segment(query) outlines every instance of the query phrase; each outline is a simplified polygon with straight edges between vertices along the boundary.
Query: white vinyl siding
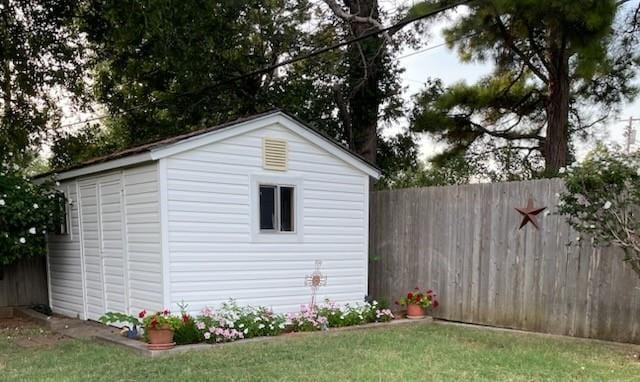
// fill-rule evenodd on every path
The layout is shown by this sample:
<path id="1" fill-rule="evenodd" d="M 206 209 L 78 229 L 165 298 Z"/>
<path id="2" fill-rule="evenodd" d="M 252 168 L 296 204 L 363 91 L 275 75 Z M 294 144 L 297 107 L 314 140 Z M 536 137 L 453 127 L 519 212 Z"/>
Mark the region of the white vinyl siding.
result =
<path id="1" fill-rule="evenodd" d="M 367 291 L 367 214 L 368 176 L 309 141 L 278 125 L 272 125 L 166 158 L 170 300 L 173 310 L 181 300 L 189 304 L 190 310 L 197 311 L 205 306 L 216 306 L 230 298 L 236 298 L 241 304 L 263 305 L 281 312 L 296 310 L 310 301 L 310 289 L 304 285 L 305 276 L 314 270 L 315 260 L 323 260 L 321 271 L 328 276 L 327 286 L 319 289 L 318 301 L 328 298 L 340 302 L 362 301 Z M 252 177 L 267 178 L 271 176 L 294 178 L 301 183 L 302 205 L 301 233 L 301 240 L 258 242 L 252 237 L 252 220 L 257 218 L 251 197 Z M 271 171 L 263 169 L 263 138 L 285 139 L 288 149 L 288 171 Z"/>
<path id="2" fill-rule="evenodd" d="M 96 319 L 107 311 L 134 312 L 143 309 L 162 309 L 162 256 L 160 234 L 160 215 L 157 162 L 68 181 L 61 184 L 60 188 L 73 201 L 69 215 L 71 231 L 69 235 L 49 235 L 48 254 L 48 263 L 50 275 L 50 297 L 52 308 L 57 313 L 84 318 Z"/>
<path id="3" fill-rule="evenodd" d="M 70 232 L 66 235 L 57 235 L 51 232 L 48 236 L 48 251 L 49 291 L 51 308 L 54 312 L 68 316 L 84 318 L 84 300 L 82 275 L 83 271 L 79 235 L 79 217 L 78 200 L 75 181 L 61 183 L 60 189 L 73 202 L 69 208 L 69 222 Z"/>

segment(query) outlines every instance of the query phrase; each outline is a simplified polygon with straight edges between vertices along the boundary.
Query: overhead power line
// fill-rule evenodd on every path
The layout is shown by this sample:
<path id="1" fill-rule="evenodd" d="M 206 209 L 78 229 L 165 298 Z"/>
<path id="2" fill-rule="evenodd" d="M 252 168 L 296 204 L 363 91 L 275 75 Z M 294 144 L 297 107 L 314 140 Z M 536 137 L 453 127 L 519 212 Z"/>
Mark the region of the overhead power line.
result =
<path id="1" fill-rule="evenodd" d="M 226 79 L 190 92 L 180 93 L 174 95 L 183 96 L 197 94 L 250 77 L 266 73 L 283 66 L 285 66 L 320 55 L 345 46 L 361 41 L 374 36 L 401 29 L 407 25 L 420 20 L 427 18 L 468 3 L 475 0 L 463 0 L 430 11 L 418 16 L 405 19 L 391 26 L 369 32 L 345 41 L 341 42 L 304 54 L 270 65 L 236 76 Z M 70 127 L 103 119 L 113 115 L 118 115 L 141 108 L 143 105 L 148 106 L 160 101 L 160 100 L 150 102 L 115 113 L 107 114 L 86 119 L 81 121 L 64 124 L 60 126 L 61 128 Z M 442 45 L 442 44 L 424 49 L 420 52 L 436 48 Z M 420 53 L 415 52 L 409 55 Z M 408 57 L 406 56 L 400 58 Z"/>

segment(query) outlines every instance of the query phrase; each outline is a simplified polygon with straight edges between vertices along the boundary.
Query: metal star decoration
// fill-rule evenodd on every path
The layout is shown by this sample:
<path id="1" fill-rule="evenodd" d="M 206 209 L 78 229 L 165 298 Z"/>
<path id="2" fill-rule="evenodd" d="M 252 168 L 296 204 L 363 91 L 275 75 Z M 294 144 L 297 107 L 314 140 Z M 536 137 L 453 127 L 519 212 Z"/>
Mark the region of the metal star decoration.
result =
<path id="1" fill-rule="evenodd" d="M 546 209 L 546 207 L 540 207 L 536 208 L 534 205 L 533 199 L 529 198 L 527 202 L 527 207 L 518 207 L 514 208 L 524 217 L 519 227 L 519 230 L 530 222 L 536 229 L 540 229 L 537 223 L 536 215 L 537 215 Z"/>

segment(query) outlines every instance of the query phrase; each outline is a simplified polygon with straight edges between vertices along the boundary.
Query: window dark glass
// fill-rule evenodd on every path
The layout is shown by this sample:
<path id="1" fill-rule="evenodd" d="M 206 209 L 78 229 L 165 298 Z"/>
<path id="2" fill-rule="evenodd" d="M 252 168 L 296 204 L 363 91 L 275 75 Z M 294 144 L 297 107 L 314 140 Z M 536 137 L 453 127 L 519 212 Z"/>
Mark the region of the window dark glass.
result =
<path id="1" fill-rule="evenodd" d="M 260 230 L 274 230 L 276 221 L 275 217 L 276 211 L 276 186 L 260 186 L 260 198 L 259 202 L 260 208 Z"/>
<path id="2" fill-rule="evenodd" d="M 294 231 L 293 211 L 294 205 L 294 187 L 280 187 L 280 231 L 285 232 L 290 232 Z"/>
<path id="3" fill-rule="evenodd" d="M 60 217 L 59 225 L 55 225 L 54 233 L 58 235 L 65 235 L 69 234 L 70 230 L 69 224 L 70 224 L 69 216 L 70 214 L 70 206 L 65 197 L 60 198 L 59 219 Z"/>

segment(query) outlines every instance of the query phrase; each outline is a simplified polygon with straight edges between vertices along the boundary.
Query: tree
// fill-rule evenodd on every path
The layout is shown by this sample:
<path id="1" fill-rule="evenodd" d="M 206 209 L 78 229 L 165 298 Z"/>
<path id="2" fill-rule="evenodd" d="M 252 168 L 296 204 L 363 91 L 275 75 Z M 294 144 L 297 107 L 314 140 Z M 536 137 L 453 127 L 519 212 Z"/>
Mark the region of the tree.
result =
<path id="1" fill-rule="evenodd" d="M 379 122 L 393 121 L 404 114 L 399 76 L 403 71 L 394 59 L 395 54 L 401 46 L 414 46 L 423 32 L 419 23 L 415 30 L 402 32 L 402 28 L 397 28 L 371 36 L 348 45 L 343 54 L 342 63 L 343 80 L 332 85 L 344 138 L 350 148 L 374 164 L 384 153 L 379 150 L 378 146 L 382 139 L 379 135 Z M 383 12 L 377 0 L 323 0 L 327 5 L 337 20 L 338 36 L 342 41 L 355 39 L 375 31 L 383 31 L 384 23 L 393 24 L 431 10 L 426 8 L 409 15 L 403 7 L 398 8 L 396 16 Z M 411 153 L 415 144 L 407 139 L 413 139 L 413 135 L 407 134 L 400 141 L 385 143 L 397 146 L 398 142 L 404 142 L 408 144 L 404 149 Z"/>
<path id="2" fill-rule="evenodd" d="M 229 79 L 275 63 L 304 51 L 309 46 L 303 24 L 309 20 L 309 6 L 306 1 L 264 0 L 250 2 L 158 0 L 152 4 L 131 0 L 108 1 L 104 0 L 91 0 L 83 15 L 83 29 L 95 54 L 93 62 L 95 70 L 94 85 L 97 101 L 103 104 L 112 115 L 111 121 L 125 132 L 128 146 L 216 124 L 236 117 L 254 113 L 282 105 L 279 101 L 286 93 L 289 78 L 287 69 L 274 69 L 262 75 L 248 76 L 233 81 Z"/>
<path id="3" fill-rule="evenodd" d="M 105 125 L 90 124 L 76 131 L 61 131 L 57 133 L 51 146 L 51 156 L 48 163 L 50 168 L 57 169 L 67 168 L 75 164 L 79 163 L 117 151 L 127 146 L 128 142 L 128 131 L 123 130 L 120 125 L 115 124 L 110 121 L 106 121 Z"/>
<path id="4" fill-rule="evenodd" d="M 335 94 L 340 118 L 344 131 L 345 139 L 350 147 L 371 162 L 375 163 L 377 151 L 379 109 L 385 97 L 383 86 L 384 77 L 397 74 L 389 60 L 389 55 L 386 40 L 389 36 L 380 34 L 365 39 L 349 45 L 345 53 L 346 75 L 343 83 L 335 84 Z M 330 7 L 336 17 L 341 21 L 340 25 L 343 30 L 342 35 L 344 39 L 351 39 L 360 37 L 374 30 L 382 29 L 380 10 L 377 0 L 345 0 L 343 6 L 334 0 L 325 0 L 326 4 Z"/>
<path id="5" fill-rule="evenodd" d="M 290 111 L 375 162 L 377 148 L 378 120 L 388 121 L 402 114 L 398 68 L 391 59 L 391 48 L 380 45 L 381 38 L 367 39 L 360 44 L 341 48 L 260 75 L 242 76 L 247 73 L 311 51 L 353 38 L 355 33 L 348 24 L 317 2 L 312 4 L 305 1 L 263 0 L 252 2 L 202 1 L 178 3 L 167 0 L 156 1 L 152 8 L 133 0 L 110 1 L 92 0 L 83 14 L 83 27 L 94 53 L 96 99 L 111 112 L 106 132 L 90 126 L 78 132 L 62 134 L 55 143 L 53 165 L 66 165 L 118 148 L 102 144 L 115 131 L 117 146 L 121 148 L 215 124 L 276 106 Z M 358 35 L 371 31 L 371 24 L 358 26 Z M 362 61 L 361 50 L 367 50 L 367 59 Z M 376 19 L 384 17 L 369 7 Z"/>
<path id="6" fill-rule="evenodd" d="M 33 156 L 39 145 L 58 124 L 60 116 L 58 95 L 66 92 L 78 100 L 84 89 L 84 52 L 77 29 L 72 21 L 77 11 L 78 0 L 36 0 L 30 1 L 0 0 L 0 148 L 0 162 L 26 164 Z"/>
<path id="7" fill-rule="evenodd" d="M 416 187 L 428 187 L 467 184 L 472 182 L 475 174 L 480 171 L 472 162 L 463 157 L 453 157 L 440 164 L 428 163 L 415 159 L 415 165 L 399 167 L 388 175 L 384 174 L 380 181 L 375 185 L 379 189 L 394 189 Z"/>
<path id="8" fill-rule="evenodd" d="M 572 138 L 590 133 L 592 127 L 603 121 L 621 101 L 635 96 L 636 90 L 631 84 L 638 61 L 638 52 L 633 43 L 634 38 L 620 38 L 620 31 L 614 30 L 616 15 L 626 11 L 614 0 L 594 0 L 575 2 L 556 0 L 529 1 L 517 0 L 491 0 L 470 2 L 467 9 L 445 33 L 449 45 L 456 48 L 463 61 L 492 61 L 495 65 L 493 72 L 475 84 L 458 83 L 446 88 L 434 81 L 417 99 L 412 122 L 413 130 L 428 132 L 451 147 L 448 153 L 457 155 L 461 152 L 486 154 L 481 147 L 489 141 L 494 142 L 493 150 L 510 146 L 512 150 L 518 150 L 535 165 L 540 160 L 544 162 L 546 175 L 552 175 L 572 161 Z M 599 107 L 598 114 L 589 116 L 588 110 Z"/>
<path id="9" fill-rule="evenodd" d="M 575 230 L 592 238 L 595 245 L 613 245 L 622 249 L 625 255 L 624 260 L 640 278 L 640 155 L 638 152 L 629 155 L 607 149 L 599 146 L 581 163 L 568 167 L 563 173 L 566 189 L 560 196 L 559 212 L 567 217 L 570 224 Z"/>

